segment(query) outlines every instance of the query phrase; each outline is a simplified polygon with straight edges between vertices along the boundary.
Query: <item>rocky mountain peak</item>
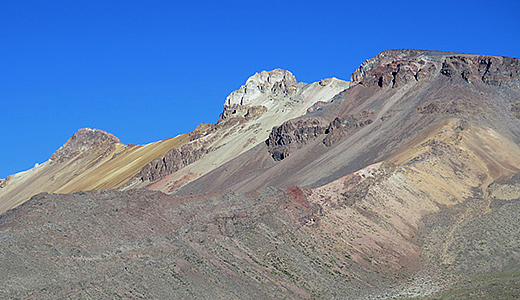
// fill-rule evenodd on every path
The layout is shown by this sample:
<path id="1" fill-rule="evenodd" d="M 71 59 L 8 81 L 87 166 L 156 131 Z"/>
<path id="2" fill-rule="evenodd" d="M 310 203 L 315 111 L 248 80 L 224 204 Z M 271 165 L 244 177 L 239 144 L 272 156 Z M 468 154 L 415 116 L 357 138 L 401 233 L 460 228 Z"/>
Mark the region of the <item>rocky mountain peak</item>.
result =
<path id="1" fill-rule="evenodd" d="M 410 82 L 428 80 L 435 75 L 441 74 L 452 79 L 463 80 L 471 84 L 482 82 L 489 85 L 515 87 L 520 88 L 520 64 L 517 58 L 489 56 L 448 52 L 405 49 L 383 51 L 373 58 L 366 61 L 351 75 L 352 83 L 366 86 L 393 87 L 398 87 Z"/>
<path id="2" fill-rule="evenodd" d="M 240 89 L 233 92 L 228 96 L 225 103 L 225 107 L 231 107 L 235 105 L 256 105 L 257 99 L 263 94 L 267 94 L 271 93 L 275 95 L 288 96 L 293 95 L 296 90 L 295 86 L 297 82 L 293 74 L 286 70 L 276 69 L 271 71 L 263 71 L 250 77 Z"/>
<path id="3" fill-rule="evenodd" d="M 405 49 L 399 50 L 389 50 L 381 52 L 373 58 L 366 61 L 351 75 L 351 82 L 361 84 L 367 86 L 378 86 L 382 88 L 387 86 L 396 87 L 403 85 L 410 81 L 419 81 L 429 79 L 440 68 L 438 59 L 435 59 L 436 56 L 442 55 L 442 52 L 430 52 L 418 50 Z"/>
<path id="4" fill-rule="evenodd" d="M 82 128 L 72 135 L 72 137 L 50 157 L 52 161 L 63 161 L 67 159 L 94 149 L 98 149 L 104 146 L 110 146 L 121 143 L 119 139 L 110 133 L 98 129 Z"/>
<path id="5" fill-rule="evenodd" d="M 296 84 L 297 82 L 294 76 L 290 71 L 284 70 L 278 68 L 274 70 L 270 71 L 261 71 L 260 73 L 256 73 L 252 76 L 246 81 L 246 85 L 249 85 L 253 83 L 257 85 L 273 85 L 279 82 L 284 81 L 288 83 Z"/>
<path id="6" fill-rule="evenodd" d="M 286 70 L 276 69 L 271 71 L 263 71 L 252 76 L 247 80 L 245 85 L 242 86 L 237 90 L 231 93 L 226 99 L 224 106 L 224 110 L 220 117 L 219 122 L 226 119 L 237 116 L 241 116 L 249 118 L 256 118 L 278 103 L 278 100 L 288 99 L 297 93 L 297 82 L 293 74 Z"/>

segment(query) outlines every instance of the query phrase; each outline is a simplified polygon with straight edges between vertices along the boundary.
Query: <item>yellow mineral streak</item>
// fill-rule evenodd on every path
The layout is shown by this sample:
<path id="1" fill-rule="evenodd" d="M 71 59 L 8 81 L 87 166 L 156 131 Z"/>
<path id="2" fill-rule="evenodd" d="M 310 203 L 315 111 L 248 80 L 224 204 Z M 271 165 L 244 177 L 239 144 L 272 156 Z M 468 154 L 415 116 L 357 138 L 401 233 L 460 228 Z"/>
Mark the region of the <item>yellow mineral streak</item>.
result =
<path id="1" fill-rule="evenodd" d="M 451 119 L 431 128 L 415 139 L 400 151 L 382 163 L 373 165 L 323 186 L 312 190 L 311 201 L 321 204 L 327 216 L 331 210 L 338 214 L 351 215 L 361 211 L 373 216 L 373 220 L 360 215 L 361 220 L 367 223 L 372 222 L 378 218 L 392 225 L 390 229 L 377 229 L 381 236 L 371 237 L 380 244 L 389 240 L 405 246 L 413 238 L 413 231 L 419 227 L 421 217 L 437 211 L 442 207 L 451 207 L 474 195 L 475 189 L 481 189 L 484 200 L 482 205 L 461 212 L 440 247 L 443 262 L 447 264 L 452 263 L 455 257 L 449 253 L 449 247 L 454 241 L 454 234 L 468 217 L 473 214 L 486 214 L 489 210 L 490 197 L 502 199 L 513 199 L 520 194 L 520 187 L 498 184 L 493 186 L 493 190 L 488 191 L 490 184 L 511 176 L 520 171 L 520 147 L 491 129 L 463 122 L 456 119 Z M 367 230 L 355 225 L 361 221 L 348 219 L 344 223 L 335 226 L 356 228 L 359 233 Z M 366 179 L 371 181 L 368 185 L 363 186 Z M 392 234 L 396 230 L 400 235 Z M 328 223 L 324 218 L 321 223 Z"/>
<path id="2" fill-rule="evenodd" d="M 62 163 L 50 161 L 28 171 L 12 175 L 5 187 L 0 190 L 0 214 L 25 202 L 32 196 L 41 192 L 56 193 L 69 193 L 88 190 L 109 189 L 116 189 L 121 187 L 126 183 L 146 165 L 154 159 L 162 157 L 172 148 L 181 146 L 189 141 L 189 136 L 186 134 L 165 140 L 141 146 L 127 146 L 123 144 L 117 144 L 111 148 L 107 146 L 81 156 L 70 159 Z"/>
<path id="3" fill-rule="evenodd" d="M 388 161 L 414 170 L 415 174 L 412 180 L 430 189 L 432 193 L 446 192 L 459 202 L 472 193 L 472 188 L 479 187 L 487 196 L 487 188 L 491 183 L 513 175 L 520 170 L 520 147 L 500 135 L 492 129 L 470 124 L 465 124 L 459 119 L 450 119 L 415 139 L 410 145 L 387 160 Z M 455 204 L 440 197 L 435 197 L 439 204 L 448 205 Z"/>

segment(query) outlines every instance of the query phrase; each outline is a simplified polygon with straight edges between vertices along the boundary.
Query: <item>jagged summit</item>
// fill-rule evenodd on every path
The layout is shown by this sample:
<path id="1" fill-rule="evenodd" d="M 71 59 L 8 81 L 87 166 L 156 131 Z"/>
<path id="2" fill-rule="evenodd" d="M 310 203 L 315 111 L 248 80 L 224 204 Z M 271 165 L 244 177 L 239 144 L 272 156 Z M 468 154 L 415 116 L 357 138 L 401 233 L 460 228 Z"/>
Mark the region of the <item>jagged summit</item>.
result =
<path id="1" fill-rule="evenodd" d="M 228 96 L 225 103 L 225 107 L 232 107 L 236 105 L 258 105 L 257 100 L 261 94 L 271 93 L 277 95 L 290 96 L 294 94 L 297 82 L 293 74 L 286 70 L 277 69 L 270 71 L 263 71 L 250 77 L 240 89 L 233 92 Z"/>
<path id="2" fill-rule="evenodd" d="M 448 52 L 405 49 L 383 51 L 374 57 L 364 62 L 351 76 L 352 83 L 368 86 L 391 87 L 398 87 L 412 81 L 428 80 L 434 76 L 441 74 L 456 80 L 462 79 L 468 83 L 475 84 L 482 82 L 489 85 L 515 87 L 520 88 L 520 62 L 516 58 Z"/>
<path id="3" fill-rule="evenodd" d="M 119 139 L 112 134 L 102 130 L 98 129 L 82 128 L 72 135 L 70 139 L 51 156 L 51 160 L 56 161 L 62 161 L 80 154 L 92 149 L 97 149 L 104 146 L 108 146 L 122 143 Z"/>
<path id="4" fill-rule="evenodd" d="M 226 99 L 224 106 L 224 110 L 220 117 L 220 121 L 233 117 L 240 116 L 245 117 L 258 116 L 268 111 L 285 111 L 304 105 L 306 109 L 315 103 L 307 104 L 309 98 L 319 97 L 318 101 L 326 101 L 331 99 L 330 95 L 317 95 L 326 91 L 340 91 L 348 88 L 350 83 L 333 77 L 310 84 L 302 82 L 298 82 L 294 76 L 290 71 L 280 69 L 276 69 L 271 71 L 263 71 L 252 76 L 246 81 L 246 84 L 230 94 Z"/>

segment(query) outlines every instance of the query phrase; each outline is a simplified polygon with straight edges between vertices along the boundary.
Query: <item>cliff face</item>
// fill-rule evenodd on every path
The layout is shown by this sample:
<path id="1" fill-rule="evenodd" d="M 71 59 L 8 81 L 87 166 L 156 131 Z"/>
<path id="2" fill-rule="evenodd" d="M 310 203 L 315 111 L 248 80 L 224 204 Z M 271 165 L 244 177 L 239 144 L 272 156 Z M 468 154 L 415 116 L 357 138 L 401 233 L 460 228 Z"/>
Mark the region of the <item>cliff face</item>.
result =
<path id="1" fill-rule="evenodd" d="M 227 97 L 224 106 L 224 111 L 221 113 L 219 122 L 232 117 L 240 116 L 247 117 L 260 115 L 269 109 L 280 104 L 276 102 L 291 102 L 291 97 L 295 95 L 298 89 L 301 89 L 302 84 L 298 85 L 296 79 L 291 72 L 279 69 L 271 71 L 263 71 L 252 76 L 246 82 L 240 89 L 233 92 Z"/>
<path id="2" fill-rule="evenodd" d="M 458 56 L 457 55 L 446 57 L 442 64 L 441 74 L 450 77 L 459 77 L 468 82 L 469 83 L 474 83 L 481 81 L 486 84 L 497 86 L 505 86 L 513 88 L 520 88 L 520 65 L 518 59 L 506 57 L 472 56 Z"/>
<path id="3" fill-rule="evenodd" d="M 279 161 L 287 157 L 291 153 L 301 148 L 306 144 L 312 141 L 325 132 L 326 126 L 321 125 L 320 119 L 312 119 L 308 118 L 301 120 L 291 120 L 284 122 L 281 126 L 277 126 L 273 128 L 268 138 L 265 142 L 268 148 L 268 151 L 275 161 Z"/>
<path id="4" fill-rule="evenodd" d="M 245 85 L 230 94 L 227 98 L 224 105 L 224 111 L 238 105 L 260 105 L 262 100 L 261 94 L 270 94 L 273 96 L 280 96 L 283 98 L 293 96 L 297 90 L 297 83 L 296 79 L 292 73 L 288 71 L 279 69 L 276 69 L 272 71 L 263 71 L 254 75 L 247 80 Z"/>
<path id="5" fill-rule="evenodd" d="M 433 57 L 425 55 L 425 52 L 414 50 L 404 49 L 406 50 L 391 50 L 382 52 L 375 57 L 363 63 L 351 76 L 351 82 L 361 84 L 367 86 L 372 86 L 376 85 L 382 88 L 387 86 L 394 87 L 402 86 L 411 81 L 429 80 L 435 73 L 438 64 Z"/>
<path id="6" fill-rule="evenodd" d="M 344 136 L 373 122 L 370 117 L 374 113 L 370 111 L 365 111 L 359 114 L 342 117 L 336 117 L 332 122 L 326 122 L 319 118 L 305 117 L 289 120 L 285 122 L 280 126 L 274 126 L 268 138 L 265 142 L 269 153 L 275 161 L 280 161 L 307 144 L 322 136 L 324 145 L 330 147 Z"/>

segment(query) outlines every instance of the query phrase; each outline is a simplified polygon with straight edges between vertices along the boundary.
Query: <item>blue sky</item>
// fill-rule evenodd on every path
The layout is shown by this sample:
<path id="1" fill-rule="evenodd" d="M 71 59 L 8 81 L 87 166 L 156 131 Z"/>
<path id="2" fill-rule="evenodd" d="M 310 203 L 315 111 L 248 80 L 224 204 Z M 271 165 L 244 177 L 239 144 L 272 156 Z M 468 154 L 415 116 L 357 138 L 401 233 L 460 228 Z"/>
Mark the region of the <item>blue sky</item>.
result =
<path id="1" fill-rule="evenodd" d="M 518 1 L 221 1 L 6 1 L 0 1 L 0 178 L 25 170 L 45 161 L 79 128 L 87 127 L 103 129 L 120 138 L 123 143 L 143 144 L 171 137 L 190 131 L 201 122 L 213 123 L 217 121 L 227 95 L 244 84 L 248 77 L 259 71 L 283 68 L 292 71 L 298 81 L 311 82 L 330 77 L 345 79 L 364 61 L 387 49 L 412 48 L 520 57 L 520 5 Z"/>

